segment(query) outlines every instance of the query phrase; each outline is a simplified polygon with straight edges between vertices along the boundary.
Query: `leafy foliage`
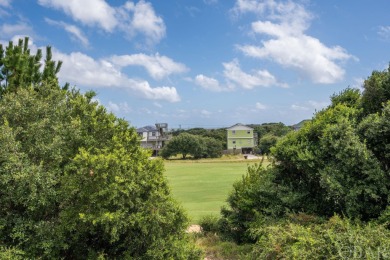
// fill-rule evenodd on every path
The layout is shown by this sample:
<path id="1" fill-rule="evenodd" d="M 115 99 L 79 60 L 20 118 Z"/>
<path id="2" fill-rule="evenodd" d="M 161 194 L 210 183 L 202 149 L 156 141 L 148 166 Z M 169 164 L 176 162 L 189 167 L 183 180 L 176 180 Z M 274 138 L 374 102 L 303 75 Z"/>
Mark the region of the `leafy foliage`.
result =
<path id="1" fill-rule="evenodd" d="M 46 51 L 46 56 L 44 63 L 43 71 L 40 70 L 41 66 L 42 50 L 38 49 L 36 54 L 32 55 L 28 46 L 29 42 L 29 38 L 27 36 L 24 40 L 20 38 L 16 46 L 11 40 L 5 50 L 2 44 L 0 44 L 0 99 L 2 94 L 3 93 L 10 92 L 14 92 L 19 88 L 24 88 L 34 86 L 37 90 L 42 82 L 54 81 L 57 82 L 56 74 L 59 72 L 62 65 L 61 61 L 56 62 L 52 60 L 51 46 L 47 46 Z"/>
<path id="2" fill-rule="evenodd" d="M 97 259 L 112 258 L 125 259 L 199 259 L 200 253 L 189 244 L 185 230 L 188 220 L 182 210 L 172 198 L 163 173 L 162 160 L 149 160 L 150 153 L 141 148 L 134 128 L 130 127 L 126 121 L 117 118 L 93 100 L 94 92 L 82 94 L 78 91 L 60 89 L 56 79 L 39 82 L 30 86 L 21 85 L 11 90 L 11 85 L 7 85 L 0 100 L 0 232 L 1 247 L 8 248 L 6 253 L 15 257 L 53 259 Z"/>
<path id="3" fill-rule="evenodd" d="M 222 146 L 224 148 L 228 147 L 227 146 L 227 133 L 225 128 L 212 129 L 198 128 L 192 128 L 187 130 L 181 129 L 176 130 L 172 132 L 173 136 L 177 136 L 183 133 L 186 133 L 202 137 L 206 137 L 215 139 L 219 142 L 218 146 Z"/>
<path id="4" fill-rule="evenodd" d="M 278 122 L 280 123 L 265 123 L 261 125 L 248 125 L 254 128 L 254 132 L 257 133 L 259 140 L 264 136 L 268 134 L 271 135 L 278 137 L 281 137 L 285 135 L 289 132 L 292 131 L 292 128 L 283 124 L 284 123 Z"/>
<path id="5" fill-rule="evenodd" d="M 382 110 L 383 104 L 390 100 L 390 64 L 388 69 L 383 71 L 373 71 L 370 77 L 364 81 L 364 86 L 363 84 L 364 90 L 362 96 L 362 107 L 366 115 L 378 112 Z"/>
<path id="6" fill-rule="evenodd" d="M 220 157 L 222 154 L 222 148 L 220 142 L 212 138 L 199 136 L 186 133 L 182 133 L 177 136 L 174 136 L 164 147 L 160 152 L 160 155 L 164 158 L 168 158 L 176 155 L 181 154 L 183 159 L 190 155 L 197 159 L 210 157 L 213 158 Z"/>
<path id="7" fill-rule="evenodd" d="M 374 72 L 370 78 L 366 80 L 363 93 L 349 88 L 331 97 L 331 106 L 319 112 L 298 131 L 288 133 L 285 137 L 281 138 L 271 150 L 274 161 L 272 167 L 266 169 L 258 168 L 248 168 L 248 173 L 242 180 L 234 185 L 233 190 L 228 199 L 229 207 L 222 210 L 221 226 L 223 235 L 240 243 L 258 241 L 261 236 L 254 236 L 253 229 L 259 227 L 263 235 L 273 231 L 262 227 L 273 226 L 273 222 L 286 219 L 288 214 L 299 212 L 324 218 L 329 218 L 336 214 L 363 221 L 379 220 L 383 223 L 389 223 L 388 210 L 390 194 L 389 170 L 390 146 L 390 105 L 387 93 L 390 70 L 382 72 Z M 275 254 L 279 257 L 294 258 L 294 253 L 287 256 Z"/>
<path id="8" fill-rule="evenodd" d="M 241 180 L 234 183 L 233 190 L 230 194 L 227 200 L 229 207 L 225 207 L 221 209 L 222 218 L 219 223 L 221 235 L 227 239 L 231 239 L 239 243 L 250 242 L 254 242 L 255 241 L 248 231 L 252 224 L 258 220 L 267 222 L 284 214 L 284 210 L 283 203 L 280 199 L 279 191 L 275 187 L 274 182 L 274 177 L 272 169 L 266 169 L 260 164 L 256 164 L 252 166 L 249 166 L 246 174 Z"/>
<path id="9" fill-rule="evenodd" d="M 321 224 L 313 223 L 300 224 L 289 221 L 252 230 L 259 238 L 251 253 L 247 255 L 245 259 L 385 259 L 389 257 L 390 243 L 390 231 L 383 225 L 356 223 L 350 220 L 334 216 L 328 221 Z"/>
<path id="10" fill-rule="evenodd" d="M 271 147 L 275 146 L 277 142 L 279 139 L 280 138 L 270 133 L 266 134 L 260 138 L 258 147 L 260 150 L 262 154 L 269 154 L 270 152 Z"/>

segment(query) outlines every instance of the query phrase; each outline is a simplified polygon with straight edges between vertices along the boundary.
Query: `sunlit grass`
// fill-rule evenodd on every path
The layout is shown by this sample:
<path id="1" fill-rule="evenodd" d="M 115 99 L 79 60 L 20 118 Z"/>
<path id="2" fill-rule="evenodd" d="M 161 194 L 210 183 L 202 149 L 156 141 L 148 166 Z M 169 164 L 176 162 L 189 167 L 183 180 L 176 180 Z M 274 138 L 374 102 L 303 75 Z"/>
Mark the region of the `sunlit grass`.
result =
<path id="1" fill-rule="evenodd" d="M 180 202 L 190 217 L 193 224 L 197 223 L 202 216 L 209 215 L 214 215 L 219 216 L 221 207 L 226 204 L 226 200 L 229 193 L 232 189 L 232 184 L 241 178 L 245 173 L 249 164 L 260 163 L 261 159 L 246 160 L 242 156 L 233 156 L 229 157 L 225 156 L 221 158 L 215 159 L 189 160 L 171 160 L 165 161 L 166 174 L 175 199 Z"/>

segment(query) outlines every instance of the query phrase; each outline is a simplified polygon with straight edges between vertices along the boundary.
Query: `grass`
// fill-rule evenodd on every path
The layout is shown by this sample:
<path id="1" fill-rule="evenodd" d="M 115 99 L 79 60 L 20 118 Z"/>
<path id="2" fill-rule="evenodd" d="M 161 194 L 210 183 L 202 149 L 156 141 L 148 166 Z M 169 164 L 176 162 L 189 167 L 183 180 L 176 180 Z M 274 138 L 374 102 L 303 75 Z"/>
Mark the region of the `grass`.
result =
<path id="1" fill-rule="evenodd" d="M 212 160 L 208 159 L 202 160 L 171 160 L 165 161 L 166 175 L 168 179 L 174 198 L 181 203 L 191 219 L 191 224 L 197 224 L 202 216 L 209 215 L 219 216 L 221 206 L 225 205 L 227 197 L 232 188 L 232 184 L 241 178 L 246 172 L 248 164 L 259 163 L 261 160 L 245 160 L 241 157 L 224 157 Z"/>

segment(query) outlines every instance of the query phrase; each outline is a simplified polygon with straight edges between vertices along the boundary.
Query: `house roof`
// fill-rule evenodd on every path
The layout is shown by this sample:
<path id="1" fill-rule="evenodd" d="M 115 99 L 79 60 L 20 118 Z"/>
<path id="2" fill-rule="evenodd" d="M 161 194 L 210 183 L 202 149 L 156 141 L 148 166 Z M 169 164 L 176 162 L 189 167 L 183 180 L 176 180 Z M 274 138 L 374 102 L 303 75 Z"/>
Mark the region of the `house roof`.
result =
<path id="1" fill-rule="evenodd" d="M 150 126 L 146 126 L 139 128 L 136 129 L 137 133 L 150 132 L 154 132 L 158 131 L 156 127 L 154 126 L 148 125 Z"/>
<path id="2" fill-rule="evenodd" d="M 226 129 L 229 130 L 253 130 L 253 128 L 252 128 L 240 123 L 238 123 Z"/>

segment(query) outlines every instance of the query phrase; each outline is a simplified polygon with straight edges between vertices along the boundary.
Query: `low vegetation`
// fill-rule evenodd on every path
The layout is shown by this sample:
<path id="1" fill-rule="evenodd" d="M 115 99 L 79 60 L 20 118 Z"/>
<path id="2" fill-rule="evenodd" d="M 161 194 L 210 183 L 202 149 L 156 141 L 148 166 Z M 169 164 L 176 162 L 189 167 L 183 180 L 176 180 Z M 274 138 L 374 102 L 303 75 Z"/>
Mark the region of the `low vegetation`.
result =
<path id="1" fill-rule="evenodd" d="M 220 216 L 220 210 L 222 206 L 226 204 L 226 199 L 233 183 L 241 178 L 245 173 L 248 166 L 260 161 L 260 159 L 256 160 L 246 160 L 241 156 L 224 156 L 217 159 L 187 160 L 173 160 L 165 161 L 166 175 L 169 185 L 172 190 L 172 194 L 176 200 L 180 202 L 189 215 L 192 224 L 198 224 L 202 216 L 207 215 Z"/>

